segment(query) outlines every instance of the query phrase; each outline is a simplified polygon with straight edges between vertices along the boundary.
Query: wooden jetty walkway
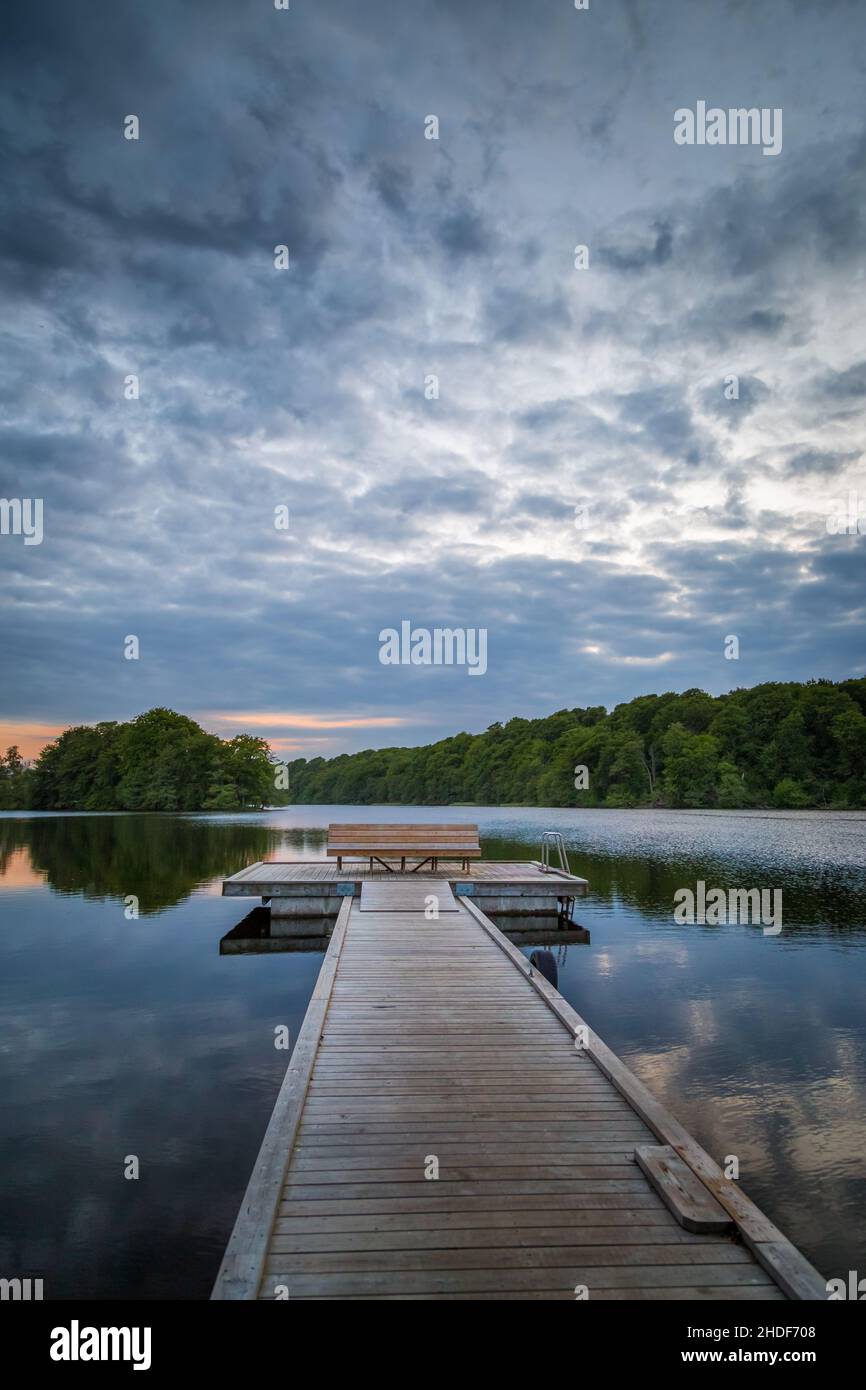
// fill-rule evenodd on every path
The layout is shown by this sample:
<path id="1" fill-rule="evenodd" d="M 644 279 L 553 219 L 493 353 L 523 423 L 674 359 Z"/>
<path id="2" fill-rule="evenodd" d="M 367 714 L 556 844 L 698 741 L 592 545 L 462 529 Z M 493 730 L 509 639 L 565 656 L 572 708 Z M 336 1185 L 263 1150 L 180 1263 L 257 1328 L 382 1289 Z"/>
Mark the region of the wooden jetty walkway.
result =
<path id="1" fill-rule="evenodd" d="M 491 922 L 467 895 L 452 897 L 449 880 L 414 877 L 410 886 L 403 876 L 345 898 L 213 1291 L 218 1299 L 824 1299 L 825 1281 L 797 1251 Z M 439 918 L 429 918 L 431 896 L 440 898 Z"/>

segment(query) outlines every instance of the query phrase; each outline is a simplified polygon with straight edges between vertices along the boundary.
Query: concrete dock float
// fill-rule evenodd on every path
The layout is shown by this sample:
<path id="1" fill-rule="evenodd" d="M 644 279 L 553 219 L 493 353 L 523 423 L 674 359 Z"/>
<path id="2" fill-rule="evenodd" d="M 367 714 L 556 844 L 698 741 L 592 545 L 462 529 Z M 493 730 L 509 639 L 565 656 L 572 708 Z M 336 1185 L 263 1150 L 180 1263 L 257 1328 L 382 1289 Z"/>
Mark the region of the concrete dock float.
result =
<path id="1" fill-rule="evenodd" d="M 257 897 L 269 903 L 273 916 L 336 916 L 344 899 L 360 895 L 364 882 L 447 882 L 455 893 L 473 899 L 483 911 L 498 915 L 560 913 L 563 904 L 587 893 L 587 879 L 532 861 L 479 861 L 455 870 L 401 872 L 399 858 L 369 869 L 363 861 L 336 868 L 335 864 L 319 861 L 256 862 L 223 881 L 223 895 L 233 897 Z"/>
<path id="2" fill-rule="evenodd" d="M 454 880 L 416 875 L 409 891 L 402 876 L 371 893 L 344 896 L 310 1003 L 216 1281 L 214 1299 L 674 1299 L 741 1300 L 824 1299 L 825 1281 L 497 928 L 469 895 L 451 892 Z"/>

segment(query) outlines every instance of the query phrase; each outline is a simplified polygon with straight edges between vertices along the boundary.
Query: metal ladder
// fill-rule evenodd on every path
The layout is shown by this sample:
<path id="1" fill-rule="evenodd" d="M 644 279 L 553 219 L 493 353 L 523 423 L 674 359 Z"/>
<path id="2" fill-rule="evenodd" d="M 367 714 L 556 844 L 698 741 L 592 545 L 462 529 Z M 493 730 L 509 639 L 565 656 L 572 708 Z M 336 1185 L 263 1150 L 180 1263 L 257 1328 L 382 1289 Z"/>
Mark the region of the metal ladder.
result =
<path id="1" fill-rule="evenodd" d="M 562 872 L 570 875 L 570 870 L 563 835 L 559 832 L 547 830 L 543 832 L 542 837 L 541 853 L 542 857 L 541 868 L 542 872 L 549 872 L 553 866 L 550 862 L 550 854 L 551 848 L 555 848 L 559 855 L 559 867 Z"/>

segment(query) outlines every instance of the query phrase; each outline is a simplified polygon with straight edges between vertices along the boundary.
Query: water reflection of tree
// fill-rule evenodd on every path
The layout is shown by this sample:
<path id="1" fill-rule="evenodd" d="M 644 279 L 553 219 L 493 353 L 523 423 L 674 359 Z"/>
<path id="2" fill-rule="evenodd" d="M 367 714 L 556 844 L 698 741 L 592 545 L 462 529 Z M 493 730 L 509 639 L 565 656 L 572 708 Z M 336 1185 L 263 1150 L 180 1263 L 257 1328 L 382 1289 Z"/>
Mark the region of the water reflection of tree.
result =
<path id="1" fill-rule="evenodd" d="M 44 873 L 55 890 L 97 898 L 138 895 L 143 914 L 175 904 L 202 883 L 232 874 L 255 860 L 269 857 L 310 859 L 319 857 L 325 833 L 320 827 L 272 828 L 266 825 L 152 814 L 0 819 L 0 873 L 5 870 L 13 851 L 26 846 L 33 868 Z M 655 920 L 668 916 L 673 924 L 674 893 L 703 879 L 708 887 L 778 887 L 784 890 L 784 923 L 848 936 L 865 930 L 861 871 L 829 862 L 822 866 L 786 862 L 783 849 L 772 866 L 744 850 L 734 858 L 720 854 L 671 855 L 651 846 L 637 853 L 638 829 L 634 829 L 634 850 L 601 851 L 578 843 L 569 849 L 571 869 L 590 880 L 590 896 L 584 909 L 578 901 L 577 917 L 594 908 L 622 909 Z M 520 861 L 538 855 L 534 839 L 482 836 L 484 858 Z"/>
<path id="2" fill-rule="evenodd" d="M 614 850 L 606 852 L 577 843 L 568 848 L 571 871 L 588 879 L 590 887 L 587 908 L 621 909 L 655 920 L 669 916 L 673 926 L 674 893 L 686 886 L 694 890 L 699 879 L 709 888 L 777 887 L 784 891 L 784 917 L 791 927 L 813 927 L 846 935 L 865 930 L 861 870 L 828 864 L 821 867 L 786 862 L 783 848 L 772 866 L 744 850 L 735 857 L 708 852 L 672 855 L 651 846 L 643 851 Z M 519 861 L 538 854 L 529 840 L 497 838 L 494 842 L 482 836 L 483 857 Z M 632 844 L 639 845 L 639 822 L 635 819 Z M 578 899 L 574 917 L 582 921 L 583 900 Z M 726 844 L 722 833 L 719 845 Z"/>
<path id="3" fill-rule="evenodd" d="M 27 843 L 23 830 L 24 823 L 16 820 L 0 820 L 0 875 L 5 874 L 13 854 L 23 845 Z"/>
<path id="4" fill-rule="evenodd" d="M 708 888 L 780 888 L 784 895 L 784 918 L 790 929 L 816 927 L 825 932 L 861 932 L 865 926 L 861 883 L 835 869 L 820 871 L 790 864 L 769 866 L 765 863 L 707 855 L 697 858 L 660 859 L 647 855 L 604 854 L 582 851 L 571 853 L 572 870 L 588 878 L 592 904 L 625 909 L 656 920 L 669 915 L 673 924 L 674 894 L 684 886 L 695 890 L 698 879 Z M 580 901 L 576 915 L 580 918 Z"/>
<path id="5" fill-rule="evenodd" d="M 204 882 L 232 874 L 252 862 L 273 853 L 282 840 L 282 832 L 265 826 L 142 814 L 101 816 L 57 817 L 0 821 L 0 866 L 5 867 L 13 851 L 24 845 L 28 850 L 33 868 L 46 874 L 49 885 L 57 891 L 92 898 L 137 896 L 142 915 L 174 905 Z"/>

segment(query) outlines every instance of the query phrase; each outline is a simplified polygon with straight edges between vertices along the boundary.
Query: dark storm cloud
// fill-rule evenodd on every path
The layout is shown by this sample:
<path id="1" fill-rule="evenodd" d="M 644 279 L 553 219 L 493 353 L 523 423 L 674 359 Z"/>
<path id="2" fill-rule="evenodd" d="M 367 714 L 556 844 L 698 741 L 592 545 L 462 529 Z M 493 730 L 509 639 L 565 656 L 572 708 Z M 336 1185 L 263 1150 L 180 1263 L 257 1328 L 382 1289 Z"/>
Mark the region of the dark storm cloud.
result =
<path id="1" fill-rule="evenodd" d="M 390 479 L 367 490 L 359 500 L 359 509 L 363 514 L 369 508 L 377 510 L 392 522 L 398 531 L 405 526 L 407 514 L 415 514 L 422 525 L 430 497 L 434 497 L 437 510 L 443 512 L 474 514 L 481 508 L 493 506 L 495 487 L 493 480 L 476 470 L 461 468 L 450 476 L 430 473 L 422 478 L 410 476 Z"/>
<path id="2" fill-rule="evenodd" d="M 563 504 L 561 499 L 543 494 L 528 492 L 521 492 L 514 499 L 510 512 L 515 519 L 528 518 L 551 522 L 560 525 L 573 525 L 573 511 Z"/>
<path id="3" fill-rule="evenodd" d="M 410 210 L 410 200 L 412 192 L 412 176 L 409 168 L 382 163 L 371 172 L 371 184 L 387 208 L 396 215 L 403 218 L 408 217 Z"/>
<path id="4" fill-rule="evenodd" d="M 822 451 L 814 449 L 807 449 L 797 453 L 786 461 L 786 471 L 791 475 L 806 474 L 818 474 L 831 476 L 837 474 L 854 462 L 860 461 L 861 451 Z"/>
<path id="5" fill-rule="evenodd" d="M 0 282 L 6 302 L 0 329 L 0 491 L 45 498 L 44 544 L 0 537 L 4 584 L 0 716 L 60 720 L 125 717 L 158 702 L 190 711 L 259 710 L 407 717 L 409 741 L 576 703 L 614 703 L 644 690 L 850 673 L 864 625 L 857 601 L 857 539 L 826 535 L 827 486 L 844 496 L 861 466 L 866 369 L 861 356 L 864 138 L 858 60 L 845 5 L 694 6 L 573 8 L 557 3 L 335 0 L 278 13 L 266 3 L 71 6 L 44 0 L 7 16 L 0 89 Z M 680 150 L 672 142 L 672 109 L 693 97 L 695 70 L 721 99 L 785 104 L 785 149 L 777 161 L 748 150 Z M 378 661 L 378 632 L 407 618 L 420 625 L 488 626 L 491 658 L 483 681 L 453 669 L 384 669 Z M 724 631 L 744 636 L 737 670 L 720 655 Z M 125 634 L 140 635 L 142 660 L 122 660 Z M 141 140 L 122 139 L 126 114 L 141 116 Z M 573 246 L 590 244 L 590 270 L 574 270 Z M 289 246 L 290 270 L 274 270 L 275 245 Z M 358 731 L 356 743 L 395 741 L 392 733 Z M 739 374 L 739 401 L 724 400 L 724 379 Z M 439 117 L 440 140 L 424 140 L 427 115 Z M 128 374 L 139 376 L 140 399 L 124 398 Z M 288 532 L 273 525 L 279 505 L 290 508 Z"/>
<path id="6" fill-rule="evenodd" d="M 712 191 L 703 202 L 684 237 L 685 244 L 712 251 L 735 279 L 762 271 L 781 273 L 790 259 L 800 264 L 845 262 L 860 253 L 866 219 L 862 196 L 863 177 L 866 172 L 866 140 L 862 135 L 856 139 L 795 153 L 790 172 L 783 170 L 770 182 L 760 180 L 756 174 L 739 180 L 732 185 Z"/>
<path id="7" fill-rule="evenodd" d="M 496 341 L 514 343 L 524 342 L 539 338 L 549 342 L 552 335 L 560 336 L 572 328 L 572 316 L 564 296 L 545 299 L 524 290 L 500 288 L 493 291 L 487 305 L 487 327 L 492 338 Z"/>
<path id="8" fill-rule="evenodd" d="M 761 177 L 752 170 L 684 204 L 679 198 L 640 216 L 630 214 L 605 231 L 598 256 L 607 271 L 630 279 L 633 272 L 640 272 L 654 312 L 638 317 L 626 328 L 626 335 L 650 349 L 664 341 L 663 330 L 681 340 L 715 338 L 722 347 L 749 338 L 776 343 L 806 338 L 811 328 L 803 319 L 802 291 L 814 285 L 816 277 L 835 274 L 856 275 L 866 234 L 866 208 L 862 195 L 866 166 L 866 140 L 861 134 L 785 154 L 785 167 Z M 596 310 L 591 326 L 595 333 L 616 330 L 615 315 Z"/>
<path id="9" fill-rule="evenodd" d="M 866 397 L 866 361 L 859 361 L 840 371 L 830 371 L 814 383 L 814 390 L 832 401 L 858 401 Z"/>
<path id="10" fill-rule="evenodd" d="M 673 246 L 673 235 L 670 225 L 657 222 L 636 237 L 621 236 L 618 242 L 612 241 L 602 244 L 598 252 L 602 263 L 617 271 L 636 272 L 663 265 L 672 258 Z"/>
<path id="11" fill-rule="evenodd" d="M 712 458 L 712 450 L 704 440 L 696 427 L 690 408 L 679 400 L 673 392 L 656 388 L 630 393 L 618 402 L 621 422 L 636 429 L 660 454 L 669 459 L 689 465 L 696 465 Z"/>
<path id="12" fill-rule="evenodd" d="M 736 383 L 717 382 L 703 390 L 700 397 L 700 404 L 703 411 L 716 416 L 726 424 L 735 429 L 764 401 L 772 395 L 771 390 L 759 377 L 746 374 L 737 375 Z M 736 395 L 729 394 L 735 387 Z"/>
<path id="13" fill-rule="evenodd" d="M 456 262 L 471 256 L 479 256 L 489 251 L 492 245 L 492 236 L 478 212 L 469 206 L 463 206 L 444 217 L 439 224 L 437 232 L 439 242 L 449 259 Z"/>

